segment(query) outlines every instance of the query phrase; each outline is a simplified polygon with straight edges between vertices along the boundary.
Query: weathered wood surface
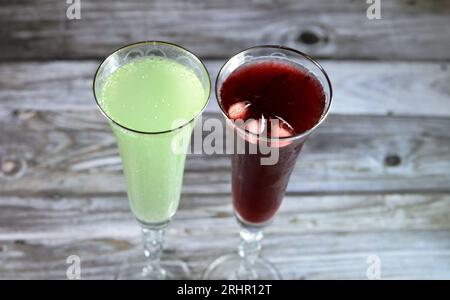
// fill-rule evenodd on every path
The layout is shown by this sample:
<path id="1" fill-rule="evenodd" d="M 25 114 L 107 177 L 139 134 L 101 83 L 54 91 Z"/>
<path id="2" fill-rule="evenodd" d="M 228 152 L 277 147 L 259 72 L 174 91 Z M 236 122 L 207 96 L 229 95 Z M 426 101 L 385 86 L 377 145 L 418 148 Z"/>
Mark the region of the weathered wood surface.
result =
<path id="1" fill-rule="evenodd" d="M 205 1 L 159 0 L 155 1 L 81 0 L 81 20 L 67 20 L 67 1 L 51 0 L 0 0 L 0 279 L 66 279 L 67 256 L 75 254 L 82 258 L 82 278 L 113 278 L 125 259 L 141 255 L 140 231 L 129 210 L 117 147 L 105 120 L 96 110 L 91 90 L 92 78 L 100 59 L 117 47 L 141 40 L 161 39 L 181 44 L 203 57 L 217 59 L 206 61 L 213 81 L 224 58 L 244 48 L 258 44 L 285 44 L 326 60 L 322 61 L 333 82 L 334 102 L 331 116 L 306 145 L 291 179 L 286 198 L 273 225 L 267 229 L 263 252 L 279 269 L 285 279 L 366 278 L 368 255 L 380 256 L 382 278 L 450 279 L 450 72 L 448 64 L 450 57 L 450 0 L 382 0 L 382 20 L 367 20 L 366 1 L 341 0 L 329 1 L 305 0 Z M 188 264 L 195 280 L 213 258 L 235 250 L 238 239 L 230 201 L 230 159 L 223 155 L 190 155 L 187 161 L 181 206 L 169 230 L 163 259 L 172 262 L 180 259 Z M 220 117 L 213 93 L 205 118 Z"/>
<path id="2" fill-rule="evenodd" d="M 291 178 L 289 192 L 300 194 L 310 193 L 401 192 L 409 191 L 422 192 L 450 191 L 450 118 L 391 117 L 332 115 L 304 147 L 302 158 Z M 0 178 L 0 189 L 3 193 L 29 195 L 55 193 L 60 195 L 101 194 L 125 193 L 125 186 L 121 171 L 121 165 L 114 139 L 104 118 L 98 112 L 26 112 L 3 117 L 1 121 L 0 152 L 4 163 Z M 184 192 L 190 194 L 208 194 L 229 193 L 230 162 L 226 155 L 201 155 L 193 154 L 186 164 Z M 221 115 L 215 113 L 204 116 L 222 119 Z M 12 162 L 12 166 L 7 170 L 8 162 Z"/>
<path id="3" fill-rule="evenodd" d="M 264 254 L 275 263 L 285 278 L 305 278 L 309 279 L 340 278 L 366 279 L 367 261 L 368 255 L 378 255 L 381 260 L 381 278 L 395 278 L 450 279 L 450 194 L 438 194 L 431 195 L 406 194 L 287 197 L 273 225 L 268 228 L 264 245 Z M 84 279 L 101 278 L 113 278 L 122 262 L 127 258 L 141 255 L 139 230 L 129 211 L 127 200 L 122 196 L 93 197 L 29 198 L 1 196 L 0 221 L 0 278 L 43 278 L 64 279 L 66 275 L 66 258 L 73 254 L 79 255 L 82 261 L 82 275 Z M 187 263 L 193 274 L 192 278 L 198 278 L 208 263 L 215 257 L 235 250 L 238 229 L 232 216 L 229 195 L 190 196 L 185 194 L 182 198 L 180 209 L 167 234 L 166 250 L 163 257 L 166 261 L 181 260 Z"/>
<path id="4" fill-rule="evenodd" d="M 400 0 L 383 0 L 381 7 L 382 20 L 370 20 L 366 17 L 367 1 L 338 0 L 332 1 L 261 0 L 249 1 L 232 0 L 208 1 L 159 0 L 155 1 L 127 1 L 113 0 L 81 1 L 81 20 L 66 19 L 67 1 L 51 0 L 15 0 L 0 0 L 0 36 L 1 44 L 0 59 L 37 59 L 96 58 L 104 56 L 105 52 L 138 40 L 162 39 L 182 44 L 204 57 L 224 57 L 249 46 L 272 43 L 293 46 L 316 56 L 351 59 L 357 58 L 445 60 L 450 59 L 450 30 L 450 0 Z"/>
<path id="5" fill-rule="evenodd" d="M 380 256 L 382 278 L 450 279 L 450 110 L 449 71 L 446 63 L 323 61 L 334 82 L 335 102 L 332 114 L 307 143 L 292 177 L 284 203 L 273 225 L 267 229 L 263 252 L 279 269 L 285 279 L 304 278 L 308 279 L 341 278 L 366 279 L 368 255 Z M 66 258 L 73 253 L 82 257 L 82 278 L 113 278 L 125 259 L 141 255 L 139 229 L 129 210 L 117 147 L 106 121 L 96 109 L 91 92 L 91 82 L 98 60 L 20 63 L 12 62 L 0 65 L 0 279 L 19 278 L 66 279 Z M 233 218 L 230 200 L 230 164 L 227 155 L 190 155 L 187 161 L 181 206 L 168 232 L 164 260 L 173 262 L 180 259 L 190 266 L 194 278 L 199 278 L 204 268 L 215 257 L 235 250 L 238 229 Z M 204 118 L 220 117 L 214 98 Z M 222 60 L 207 61 L 213 79 Z"/>
<path id="6" fill-rule="evenodd" d="M 306 145 L 301 160 L 292 177 L 287 196 L 275 222 L 267 231 L 264 252 L 277 266 L 285 278 L 345 278 L 366 279 L 367 261 L 368 255 L 379 255 L 382 265 L 382 278 L 450 279 L 450 273 L 450 118 L 438 118 L 332 115 Z M 20 112 L 4 114 L 1 119 L 0 149 L 3 173 L 0 179 L 0 278 L 65 278 L 67 256 L 74 254 L 81 256 L 83 278 L 112 278 L 126 258 L 141 256 L 139 230 L 128 208 L 119 158 L 114 140 L 104 119 L 96 112 L 43 111 Z M 199 156 L 188 157 L 186 169 L 184 191 L 179 211 L 168 233 L 164 259 L 170 261 L 181 259 L 189 265 L 195 278 L 199 278 L 203 269 L 216 256 L 233 251 L 237 242 L 237 226 L 232 216 L 229 192 L 229 161 L 225 156 Z M 15 166 L 5 173 L 5 166 L 11 163 Z M 218 117 L 218 113 L 209 113 L 206 117 Z"/>
<path id="7" fill-rule="evenodd" d="M 333 83 L 334 100 L 331 113 L 346 114 L 383 115 L 390 114 L 394 115 L 435 116 L 450 117 L 450 66 L 445 62 L 384 62 L 323 60 L 322 62 Z M 29 110 L 62 111 L 68 110 L 81 111 L 92 111 L 94 101 L 92 91 L 92 80 L 99 61 L 83 61 L 32 62 L 0 64 L 0 108 L 7 110 Z M 206 64 L 213 83 L 221 65 L 226 60 L 207 60 Z M 213 90 L 207 111 L 218 111 Z"/>

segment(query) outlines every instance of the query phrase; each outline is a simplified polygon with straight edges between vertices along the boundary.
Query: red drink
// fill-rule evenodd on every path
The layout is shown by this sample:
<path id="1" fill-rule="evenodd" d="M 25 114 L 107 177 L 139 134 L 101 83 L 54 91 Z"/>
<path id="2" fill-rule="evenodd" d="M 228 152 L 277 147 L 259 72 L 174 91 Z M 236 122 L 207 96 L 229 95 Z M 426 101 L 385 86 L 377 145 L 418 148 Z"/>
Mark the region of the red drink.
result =
<path id="1" fill-rule="evenodd" d="M 220 90 L 220 99 L 222 107 L 230 119 L 255 119 L 259 121 L 248 124 L 246 130 L 257 134 L 264 130 L 269 138 L 274 138 L 295 136 L 311 129 L 320 121 L 325 109 L 325 94 L 322 86 L 318 79 L 301 66 L 286 62 L 280 59 L 262 59 L 244 64 L 233 71 L 224 81 Z M 240 219 L 246 222 L 259 224 L 269 221 L 279 208 L 298 155 L 306 138 L 279 141 L 271 146 L 279 149 L 279 158 L 277 163 L 273 165 L 261 165 L 261 158 L 263 154 L 259 151 L 255 154 L 234 154 L 232 160 L 232 185 L 233 205 Z M 254 139 L 245 138 L 245 143 L 247 149 L 250 143 L 255 143 Z M 270 120 L 280 121 L 278 125 Z"/>
<path id="2" fill-rule="evenodd" d="M 280 206 L 291 174 L 297 158 L 306 139 L 325 119 L 331 105 L 332 93 L 331 83 L 327 74 L 320 64 L 307 55 L 296 50 L 278 45 L 264 45 L 246 49 L 230 58 L 222 67 L 216 79 L 216 94 L 220 107 L 225 115 L 227 123 L 237 139 L 232 160 L 232 191 L 234 210 L 239 222 L 241 240 L 238 253 L 221 257 L 211 263 L 204 273 L 203 279 L 281 279 L 280 275 L 274 266 L 260 257 L 261 241 L 263 237 L 262 229 L 274 215 Z M 231 145 L 227 139 L 227 151 Z"/>

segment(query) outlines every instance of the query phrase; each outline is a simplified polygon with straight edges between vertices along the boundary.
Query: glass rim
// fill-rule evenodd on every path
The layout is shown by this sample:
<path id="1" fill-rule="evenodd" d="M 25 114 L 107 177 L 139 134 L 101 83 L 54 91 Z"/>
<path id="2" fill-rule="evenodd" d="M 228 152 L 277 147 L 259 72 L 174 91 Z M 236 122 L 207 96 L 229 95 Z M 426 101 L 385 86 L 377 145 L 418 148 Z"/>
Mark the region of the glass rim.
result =
<path id="1" fill-rule="evenodd" d="M 211 80 L 209 72 L 205 65 L 198 56 L 186 48 L 174 43 L 156 40 L 151 40 L 147 41 L 141 41 L 129 44 L 116 49 L 107 55 L 102 61 L 99 65 L 95 73 L 93 82 L 92 87 L 95 100 L 97 106 L 102 114 L 113 123 L 118 126 L 128 131 L 140 134 L 153 135 L 162 134 L 171 132 L 179 130 L 191 123 L 200 116 L 208 105 L 211 93 Z M 142 45 L 146 45 L 147 44 L 160 44 L 165 45 L 176 48 L 185 52 L 192 56 L 202 67 L 206 73 L 208 80 L 208 92 L 205 94 L 206 100 L 203 106 L 199 111 L 193 118 L 186 122 L 181 125 L 171 129 L 160 131 L 143 131 L 135 129 L 130 128 L 116 121 L 105 112 L 99 103 L 97 95 L 95 89 L 95 85 L 97 81 L 97 77 L 100 70 L 105 64 L 112 56 L 120 51 Z"/>
<path id="2" fill-rule="evenodd" d="M 229 121 L 234 121 L 226 113 L 221 103 L 220 97 L 220 93 L 219 89 L 218 84 L 219 77 L 228 63 L 234 58 L 238 55 L 247 51 L 257 49 L 280 49 L 288 51 L 301 56 L 309 61 L 315 65 L 322 73 L 325 77 L 328 85 L 329 91 L 329 103 L 324 111 L 321 116 L 318 122 L 311 128 L 305 131 L 299 133 L 295 135 L 286 137 L 266 137 L 259 134 L 256 134 L 244 128 L 236 126 L 232 123 L 233 128 L 235 128 L 242 134 L 246 134 L 254 137 L 259 140 L 268 141 L 291 141 L 299 139 L 307 136 L 313 132 L 317 127 L 321 125 L 328 115 L 331 109 L 333 92 L 331 82 L 329 77 L 327 73 L 320 63 L 310 56 L 300 51 L 286 46 L 280 45 L 259 45 L 250 47 L 240 51 L 231 56 L 222 66 L 219 71 L 215 81 L 215 90 L 216 100 L 223 115 Z M 239 67 L 243 65 L 242 63 Z"/>

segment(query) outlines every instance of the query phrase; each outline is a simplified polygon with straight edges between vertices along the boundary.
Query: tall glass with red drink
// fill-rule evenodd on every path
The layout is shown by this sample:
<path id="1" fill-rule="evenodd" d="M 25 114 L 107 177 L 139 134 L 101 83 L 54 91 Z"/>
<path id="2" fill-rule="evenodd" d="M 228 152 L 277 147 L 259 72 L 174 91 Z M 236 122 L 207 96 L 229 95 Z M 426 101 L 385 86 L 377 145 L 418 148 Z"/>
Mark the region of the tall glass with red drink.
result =
<path id="1" fill-rule="evenodd" d="M 220 71 L 216 81 L 216 94 L 219 105 L 231 130 L 235 133 L 241 147 L 232 156 L 232 194 L 234 211 L 241 228 L 241 240 L 238 253 L 221 257 L 213 262 L 204 273 L 205 279 L 277 279 L 281 276 L 270 263 L 260 257 L 261 241 L 263 236 L 262 229 L 270 222 L 280 206 L 296 161 L 306 139 L 325 119 L 330 109 L 332 92 L 330 80 L 321 65 L 310 57 L 296 50 L 280 46 L 258 46 L 240 52 L 227 61 Z"/>

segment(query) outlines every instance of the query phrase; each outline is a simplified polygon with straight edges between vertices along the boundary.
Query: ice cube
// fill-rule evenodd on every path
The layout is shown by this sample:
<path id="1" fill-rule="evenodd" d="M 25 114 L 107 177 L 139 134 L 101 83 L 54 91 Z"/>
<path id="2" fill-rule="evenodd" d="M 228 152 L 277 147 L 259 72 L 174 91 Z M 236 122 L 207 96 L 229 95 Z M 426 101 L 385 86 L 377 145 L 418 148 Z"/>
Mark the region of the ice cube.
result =
<path id="1" fill-rule="evenodd" d="M 245 129 L 254 134 L 259 135 L 263 133 L 266 128 L 266 124 L 267 122 L 265 117 L 262 114 L 260 119 L 250 119 L 246 122 L 245 127 Z"/>
<path id="2" fill-rule="evenodd" d="M 250 112 L 249 107 L 252 103 L 245 101 L 242 101 L 232 104 L 228 110 L 228 115 L 230 118 L 235 120 L 240 119 L 244 120 L 248 117 L 249 113 Z"/>
<path id="3" fill-rule="evenodd" d="M 283 138 L 290 137 L 295 135 L 295 131 L 293 127 L 286 121 L 282 118 L 278 116 L 275 116 L 274 118 L 270 120 L 271 132 L 271 137 L 274 138 Z M 274 140 L 271 144 L 272 147 L 283 147 L 288 145 L 291 144 L 291 141 L 285 140 Z"/>
<path id="4" fill-rule="evenodd" d="M 267 121 L 263 114 L 260 119 L 250 119 L 246 121 L 244 128 L 248 131 L 253 134 L 253 135 L 247 134 L 246 135 L 246 139 L 251 143 L 257 144 L 258 142 L 258 137 L 254 135 L 257 135 L 261 135 L 266 129 Z"/>

